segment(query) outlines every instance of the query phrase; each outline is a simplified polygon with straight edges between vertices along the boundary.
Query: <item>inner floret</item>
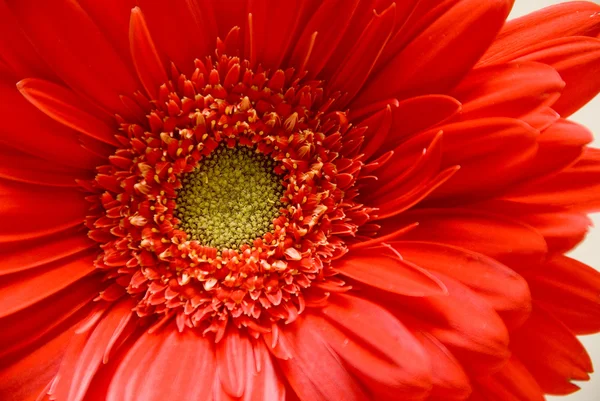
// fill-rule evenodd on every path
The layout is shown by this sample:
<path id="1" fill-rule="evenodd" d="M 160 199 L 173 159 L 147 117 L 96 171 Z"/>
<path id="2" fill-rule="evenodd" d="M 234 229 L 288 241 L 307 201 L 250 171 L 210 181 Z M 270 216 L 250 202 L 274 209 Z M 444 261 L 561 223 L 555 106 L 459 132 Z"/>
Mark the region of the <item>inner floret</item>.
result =
<path id="1" fill-rule="evenodd" d="M 183 188 L 178 192 L 177 203 L 177 216 L 181 222 L 180 227 L 193 239 L 199 241 L 202 245 L 222 249 L 234 249 L 246 244 L 250 244 L 257 238 L 274 229 L 273 221 L 279 214 L 280 202 L 284 189 L 281 179 L 274 171 L 275 163 L 272 159 L 245 146 L 230 147 L 222 145 L 201 161 L 196 169 L 182 178 Z"/>

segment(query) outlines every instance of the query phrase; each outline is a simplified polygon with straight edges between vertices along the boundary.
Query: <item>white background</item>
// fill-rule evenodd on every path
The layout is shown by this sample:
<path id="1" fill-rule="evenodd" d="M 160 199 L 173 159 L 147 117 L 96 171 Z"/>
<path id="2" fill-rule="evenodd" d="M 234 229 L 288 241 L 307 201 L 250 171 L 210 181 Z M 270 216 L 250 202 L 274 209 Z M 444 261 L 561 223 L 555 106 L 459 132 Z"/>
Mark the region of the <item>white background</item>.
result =
<path id="1" fill-rule="evenodd" d="M 590 232 L 586 239 L 570 256 L 582 261 L 600 270 L 600 252 L 598 248 L 600 245 L 600 214 L 596 214 L 592 217 L 595 227 Z M 600 97 L 597 98 L 576 114 L 571 119 L 583 124 L 590 128 L 594 133 L 596 138 L 593 144 L 594 147 L 600 147 Z M 577 383 L 582 387 L 581 391 L 566 397 L 548 397 L 548 401 L 600 401 L 600 373 L 592 375 L 591 382 Z M 516 0 L 511 17 L 512 18 L 517 17 L 547 6 L 564 2 L 560 0 Z M 600 372 L 600 334 L 590 336 L 586 336 L 581 338 L 582 343 L 586 346 L 594 363 L 596 370 Z M 600 0 L 593 1 L 600 4 Z"/>

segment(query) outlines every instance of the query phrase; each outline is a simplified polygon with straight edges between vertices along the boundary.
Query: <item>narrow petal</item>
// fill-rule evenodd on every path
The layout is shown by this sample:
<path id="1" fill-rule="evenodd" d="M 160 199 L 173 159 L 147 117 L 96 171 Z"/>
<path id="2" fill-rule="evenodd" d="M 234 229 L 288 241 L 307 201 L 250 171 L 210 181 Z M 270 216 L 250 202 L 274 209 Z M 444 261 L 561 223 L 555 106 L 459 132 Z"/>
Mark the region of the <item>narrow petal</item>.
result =
<path id="1" fill-rule="evenodd" d="M 536 302 L 550 312 L 576 334 L 590 334 L 600 331 L 600 273 L 591 267 L 568 257 L 560 255 L 549 260 L 537 269 L 527 272 L 526 276 Z"/>
<path id="2" fill-rule="evenodd" d="M 247 40 L 252 43 L 251 61 L 253 66 L 257 61 L 266 68 L 274 70 L 279 69 L 290 48 L 293 41 L 301 32 L 307 21 L 316 11 L 321 2 L 295 0 L 291 0 L 283 2 L 278 0 L 266 0 L 264 1 L 249 1 L 248 12 L 252 14 L 252 32 L 247 33 L 252 37 Z M 249 49 L 245 50 L 250 53 Z"/>
<path id="3" fill-rule="evenodd" d="M 431 387 L 431 372 L 427 355 L 419 342 L 401 323 L 382 307 L 360 298 L 347 295 L 339 295 L 331 298 L 327 307 L 323 309 L 322 315 L 334 325 L 320 325 L 324 338 L 337 355 L 347 363 L 364 384 L 377 399 L 424 400 Z"/>
<path id="4" fill-rule="evenodd" d="M 81 98 L 66 88 L 44 80 L 30 78 L 21 81 L 16 85 L 23 96 L 41 111 L 55 120 L 69 127 L 93 138 L 114 146 L 118 146 L 119 144 L 114 137 L 117 132 L 116 121 L 111 116 L 112 124 L 96 116 L 101 115 L 107 117 L 92 104 Z"/>
<path id="5" fill-rule="evenodd" d="M 98 324 L 91 332 L 77 333 L 72 340 L 62 361 L 58 374 L 59 379 L 53 387 L 51 395 L 59 399 L 74 401 L 80 401 L 84 399 L 87 390 L 96 372 L 105 358 L 108 348 L 120 335 L 132 316 L 133 301 L 126 299 L 113 306 L 108 312 L 103 315 Z"/>
<path id="6" fill-rule="evenodd" d="M 90 205 L 78 190 L 46 187 L 38 187 L 6 181 L 0 181 L 0 217 L 4 227 L 0 236 L 0 241 L 14 241 L 38 237 L 77 226 L 83 227 L 83 222 Z"/>
<path id="7" fill-rule="evenodd" d="M 579 388 L 570 380 L 589 380 L 589 372 L 592 372 L 592 363 L 585 349 L 572 332 L 560 322 L 540 308 L 534 306 L 533 312 L 529 320 L 516 332 L 511 337 L 511 347 L 514 353 L 523 363 L 539 384 L 543 391 L 547 393 L 565 395 L 575 391 Z"/>
<path id="8" fill-rule="evenodd" d="M 448 289 L 449 295 L 417 298 L 410 299 L 405 297 L 386 298 L 380 301 L 385 303 L 404 324 L 413 332 L 422 332 L 432 336 L 444 345 L 461 364 L 467 373 L 479 375 L 489 373 L 502 366 L 510 355 L 508 348 L 509 336 L 507 329 L 502 320 L 487 301 L 471 290 L 457 281 L 440 273 L 433 273 L 441 280 Z M 382 295 L 372 294 L 377 298 Z"/>
<path id="9" fill-rule="evenodd" d="M 345 276 L 385 291 L 402 295 L 419 297 L 444 294 L 446 289 L 437 279 L 424 270 L 401 259 L 389 248 L 385 246 L 379 246 L 374 248 L 362 249 L 351 252 L 334 265 L 336 271 Z"/>
<path id="10" fill-rule="evenodd" d="M 600 150 L 588 148 L 580 160 L 573 166 L 551 177 L 521 186 L 505 196 L 505 199 L 526 204 L 540 204 L 552 206 L 571 208 L 575 210 L 587 211 L 600 209 Z"/>
<path id="11" fill-rule="evenodd" d="M 39 55 L 19 25 L 13 14 L 4 1 L 0 1 L 0 14 L 2 17 L 2 24 L 0 24 L 0 53 L 4 62 L 16 79 L 32 76 L 48 78 L 54 77 L 52 72 Z"/>
<path id="12" fill-rule="evenodd" d="M 465 0 L 458 3 L 430 25 L 387 63 L 367 84 L 355 104 L 359 106 L 375 101 L 392 97 L 405 97 L 428 93 L 440 93 L 454 86 L 473 66 L 493 41 L 503 24 L 512 6 L 512 0 L 497 0 L 482 2 L 478 0 Z M 463 46 L 468 39 L 469 46 Z"/>
<path id="13" fill-rule="evenodd" d="M 538 151 L 535 158 L 523 177 L 523 180 L 530 180 L 546 176 L 553 175 L 573 165 L 583 154 L 585 145 L 589 144 L 593 139 L 593 134 L 586 127 L 571 121 L 562 119 L 558 119 L 545 129 L 538 138 Z"/>
<path id="14" fill-rule="evenodd" d="M 192 330 L 185 330 L 181 334 L 172 326 L 168 326 L 156 333 L 144 333 L 135 343 L 121 363 L 110 384 L 106 401 L 162 401 L 168 399 L 208 401 L 212 399 L 212 391 L 215 359 L 213 349 L 214 345 L 207 339 L 198 335 Z M 193 371 L 199 374 L 188 374 Z M 154 383 L 150 387 L 147 383 Z"/>
<path id="15" fill-rule="evenodd" d="M 462 112 L 460 116 L 461 120 L 465 120 L 486 117 L 501 117 L 520 118 L 542 107 L 554 104 L 559 97 L 565 85 L 561 77 L 555 69 L 542 63 L 526 62 L 515 62 L 476 69 L 469 74 L 457 88 L 451 94 L 463 104 Z"/>
<path id="16" fill-rule="evenodd" d="M 572 37 L 559 39 L 545 43 L 541 46 L 531 48 L 527 54 L 517 59 L 517 61 L 534 61 L 548 64 L 557 70 L 566 85 L 559 100 L 552 107 L 564 118 L 568 117 L 586 104 L 600 92 L 600 39 L 583 37 Z"/>
<path id="17" fill-rule="evenodd" d="M 131 16 L 129 37 L 131 53 L 136 70 L 146 91 L 152 98 L 156 98 L 160 86 L 168 82 L 168 78 L 165 67 L 163 63 L 153 40 L 148 29 L 147 24 L 140 8 L 136 6 L 131 12 Z"/>
<path id="18" fill-rule="evenodd" d="M 348 53 L 348 57 L 342 62 L 340 68 L 329 82 L 329 87 L 332 92 L 339 91 L 344 94 L 344 102 L 338 106 L 342 107 L 356 95 L 368 78 L 377 60 L 389 38 L 395 24 L 396 10 L 395 2 L 380 15 L 375 13 L 372 19 L 356 42 L 352 51 Z"/>
<path id="19" fill-rule="evenodd" d="M 227 393 L 233 397 L 240 398 L 244 393 L 247 378 L 246 380 L 246 376 L 252 373 L 248 370 L 247 361 L 252 351 L 252 345 L 247 338 L 240 336 L 239 330 L 232 328 L 217 345 L 216 351 L 216 355 L 218 366 L 217 372 L 222 386 Z"/>
<path id="20" fill-rule="evenodd" d="M 320 7 L 314 13 L 306 24 L 302 33 L 292 53 L 289 63 L 297 68 L 302 72 L 306 70 L 313 76 L 317 75 L 325 65 L 332 54 L 348 26 L 351 18 L 356 9 L 359 2 L 358 0 L 329 0 L 321 3 Z M 317 36 L 313 46 L 311 45 L 312 37 L 315 32 L 317 32 Z"/>
<path id="21" fill-rule="evenodd" d="M 482 395 L 484 399 L 491 401 L 545 401 L 544 394 L 535 379 L 521 362 L 516 357 L 512 357 L 499 372 L 489 376 L 483 376 L 477 379 L 476 387 L 478 392 Z"/>
<path id="22" fill-rule="evenodd" d="M 503 319 L 509 328 L 514 328 L 526 320 L 531 310 L 531 297 L 527 281 L 508 267 L 482 254 L 452 246 L 427 242 L 398 241 L 390 243 L 404 259 L 432 272 L 439 272 L 462 283 L 488 302 L 498 313 Z"/>
<path id="23" fill-rule="evenodd" d="M 216 42 L 216 35 L 212 37 L 198 25 L 189 9 L 190 4 L 183 1 L 169 2 L 163 2 L 152 0 L 141 0 L 137 2 L 142 11 L 152 37 L 156 44 L 180 70 L 191 76 L 194 68 L 193 62 L 196 58 L 201 59 L 211 54 Z M 177 29 L 173 29 L 176 25 Z"/>
<path id="24" fill-rule="evenodd" d="M 324 324 L 323 320 L 305 314 L 295 322 L 281 330 L 278 341 L 291 353 L 291 358 L 287 360 L 278 359 L 278 363 L 289 384 L 301 401 L 328 401 L 336 399 L 351 401 L 362 401 L 368 398 L 354 376 L 350 373 L 329 344 L 321 329 Z"/>
<path id="25" fill-rule="evenodd" d="M 55 333 L 63 331 L 84 318 L 89 311 L 93 300 L 102 288 L 99 276 L 91 276 L 80 280 L 40 302 L 0 319 L 3 329 L 0 335 L 0 358 L 17 353 L 26 352 Z"/>
<path id="26" fill-rule="evenodd" d="M 90 179 L 90 172 L 85 170 L 70 168 L 52 163 L 34 156 L 27 154 L 15 149 L 11 149 L 7 147 L 0 147 L 0 178 L 30 184 L 42 186 L 75 188 L 79 187 L 76 180 Z"/>
<path id="27" fill-rule="evenodd" d="M 81 252 L 96 245 L 96 243 L 87 238 L 87 235 L 79 230 L 68 230 L 46 240 L 21 241 L 17 244 L 13 243 L 4 244 L 0 245 L 0 276 L 23 271 L 61 260 Z"/>
<path id="28" fill-rule="evenodd" d="M 48 340 L 36 348 L 23 355 L 19 359 L 8 362 L 1 360 L 0 377 L 0 397 L 4 400 L 33 401 L 37 401 L 42 394 L 47 390 L 50 383 L 57 371 L 64 352 L 73 334 L 73 327 L 62 332 L 57 336 Z"/>
<path id="29" fill-rule="evenodd" d="M 14 82 L 0 81 L 0 118 L 3 122 L 3 128 L 0 134 L 0 142 L 3 146 L 7 146 L 61 166 L 69 166 L 81 169 L 92 169 L 103 162 L 82 148 L 78 141 L 78 133 L 51 119 L 27 101 L 17 89 Z M 27 121 L 28 130 L 23 132 L 23 121 Z"/>
<path id="30" fill-rule="evenodd" d="M 471 387 L 469 377 L 464 371 L 461 365 L 447 348 L 434 337 L 428 333 L 417 332 L 415 334 L 420 340 L 431 364 L 432 380 L 432 390 L 427 399 L 429 401 L 462 401 L 468 398 L 471 392 Z"/>
<path id="31" fill-rule="evenodd" d="M 0 317 L 7 316 L 39 302 L 74 283 L 94 271 L 93 261 L 96 255 L 83 254 L 71 260 L 54 263 L 49 265 L 4 277 L 4 279 L 0 285 Z"/>
<path id="32" fill-rule="evenodd" d="M 434 242 L 466 249 L 489 256 L 502 262 L 521 261 L 525 260 L 536 261 L 540 260 L 547 252 L 547 245 L 542 235 L 533 228 L 522 223 L 501 215 L 468 209 L 455 208 L 451 209 L 424 209 L 410 210 L 388 222 L 383 220 L 383 226 L 380 235 L 384 235 L 389 230 L 400 225 L 417 222 L 420 224 L 405 234 L 401 240 Z"/>
<path id="33" fill-rule="evenodd" d="M 133 76 L 98 28 L 77 2 L 64 0 L 40 3 L 34 0 L 8 0 L 7 3 L 19 21 L 21 26 L 41 56 L 61 79 L 79 93 L 92 99 L 112 112 L 118 112 L 122 106 L 118 96 L 124 93 L 133 93 L 138 87 Z"/>
<path id="34" fill-rule="evenodd" d="M 578 1 L 576 2 L 568 2 L 551 6 L 519 18 L 507 22 L 495 41 L 482 59 L 481 64 L 500 63 L 514 59 L 514 54 L 519 53 L 531 46 L 550 40 L 572 36 L 596 36 L 600 31 L 600 5 L 587 1 Z"/>

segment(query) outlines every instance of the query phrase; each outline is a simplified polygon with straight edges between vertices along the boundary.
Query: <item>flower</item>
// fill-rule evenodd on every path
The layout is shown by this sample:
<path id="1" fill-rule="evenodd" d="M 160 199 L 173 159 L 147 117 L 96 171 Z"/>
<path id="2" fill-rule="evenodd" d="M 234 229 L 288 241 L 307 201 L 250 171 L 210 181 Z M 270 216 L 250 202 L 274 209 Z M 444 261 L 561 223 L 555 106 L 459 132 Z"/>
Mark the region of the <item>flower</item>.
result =
<path id="1" fill-rule="evenodd" d="M 0 2 L 1 149 L 0 314 L 0 396 L 10 400 L 387 400 L 542 400 L 545 394 L 566 394 L 578 389 L 570 380 L 588 380 L 592 363 L 575 335 L 600 332 L 600 273 L 564 254 L 582 240 L 590 224 L 586 214 L 600 208 L 600 150 L 588 148 L 592 133 L 567 118 L 600 91 L 600 6 L 585 2 L 567 3 L 506 23 L 512 0 L 418 0 L 400 2 L 357 0 L 158 1 L 8 0 Z"/>

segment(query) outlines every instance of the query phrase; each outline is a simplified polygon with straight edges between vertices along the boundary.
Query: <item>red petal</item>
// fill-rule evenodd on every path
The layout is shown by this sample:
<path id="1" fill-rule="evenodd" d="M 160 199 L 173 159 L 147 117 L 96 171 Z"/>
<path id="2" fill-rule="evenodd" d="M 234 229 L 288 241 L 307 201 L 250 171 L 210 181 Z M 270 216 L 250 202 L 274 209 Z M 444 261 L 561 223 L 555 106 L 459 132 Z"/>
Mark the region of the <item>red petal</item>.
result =
<path id="1" fill-rule="evenodd" d="M 89 209 L 89 205 L 82 193 L 74 189 L 38 187 L 5 181 L 0 183 L 0 219 L 3 224 L 3 229 L 0 235 L 0 242 L 9 241 L 14 241 L 37 237 L 61 231 L 78 225 L 83 227 L 84 218 Z"/>
<path id="2" fill-rule="evenodd" d="M 531 62 L 516 62 L 475 69 L 465 79 L 453 92 L 453 96 L 457 98 L 463 105 L 460 120 L 466 120 L 487 117 L 503 117 L 520 118 L 542 107 L 554 104 L 560 96 L 565 84 L 555 69 L 544 64 Z"/>
<path id="3" fill-rule="evenodd" d="M 591 2 L 582 1 L 554 5 L 508 22 L 506 24 L 482 60 L 482 63 L 500 63 L 514 59 L 514 54 L 524 52 L 530 46 L 536 45 L 549 40 L 571 36 L 596 36 L 600 31 L 600 6 Z"/>
<path id="4" fill-rule="evenodd" d="M 582 156 L 584 146 L 590 143 L 593 139 L 592 133 L 585 127 L 574 122 L 561 119 L 559 119 L 541 133 L 538 139 L 539 148 L 535 159 L 523 178 L 529 180 L 558 173 L 576 162 Z"/>
<path id="5" fill-rule="evenodd" d="M 522 363 L 516 358 L 512 357 L 504 367 L 498 372 L 489 376 L 483 376 L 477 379 L 476 387 L 478 392 L 482 395 L 485 400 L 494 401 L 545 401 L 544 394 L 536 381 Z"/>
<path id="6" fill-rule="evenodd" d="M 296 322 L 280 330 L 278 342 L 292 354 L 291 360 L 277 360 L 277 361 L 289 384 L 300 400 L 323 401 L 339 400 L 350 401 L 362 401 L 368 398 L 354 376 L 349 372 L 332 348 L 328 345 L 320 326 L 330 324 L 304 313 Z"/>
<path id="7" fill-rule="evenodd" d="M 545 312 L 539 307 L 535 307 L 529 320 L 516 332 L 511 335 L 511 347 L 516 355 L 532 374 L 544 392 L 554 394 L 569 394 L 579 389 L 576 385 L 571 383 L 571 380 L 589 380 L 588 372 L 592 372 L 592 363 L 584 347 L 570 331 L 560 322 Z"/>
<path id="8" fill-rule="evenodd" d="M 431 373 L 427 356 L 421 345 L 405 327 L 388 312 L 381 307 L 368 301 L 348 295 L 339 295 L 332 298 L 321 314 L 334 325 L 321 324 L 314 328 L 320 329 L 325 340 L 332 350 L 341 357 L 362 380 L 364 385 L 375 395 L 375 399 L 423 400 L 429 392 L 431 385 Z"/>
<path id="9" fill-rule="evenodd" d="M 8 4 L 19 21 L 21 26 L 40 54 L 61 79 L 79 93 L 96 101 L 111 111 L 118 112 L 123 106 L 118 96 L 124 93 L 133 93 L 137 88 L 137 83 L 127 67 L 93 22 L 77 2 L 66 0 L 39 3 L 35 0 L 7 0 Z"/>
<path id="10" fill-rule="evenodd" d="M 144 16 L 139 7 L 134 7 L 131 12 L 131 16 L 129 36 L 130 46 L 132 56 L 135 67 L 141 81 L 146 91 L 150 97 L 156 99 L 158 91 L 160 86 L 167 83 L 168 77 L 163 63 L 148 29 Z"/>
<path id="11" fill-rule="evenodd" d="M 82 180 L 91 178 L 89 171 L 72 168 L 67 168 L 63 166 L 54 164 L 47 161 L 7 147 L 0 147 L 0 178 L 31 184 L 43 186 L 60 187 L 68 187 L 75 188 L 79 187 L 76 180 Z"/>
<path id="12" fill-rule="evenodd" d="M 89 276 L 75 283 L 40 302 L 18 312 L 0 319 L 0 323 L 3 329 L 0 335 L 0 358 L 22 352 L 28 352 L 28 348 L 32 348 L 41 341 L 45 341 L 48 336 L 64 330 L 84 318 L 89 311 L 90 305 L 101 289 L 101 278 L 97 276 Z"/>
<path id="13" fill-rule="evenodd" d="M 106 121 L 106 116 L 92 104 L 81 98 L 66 88 L 60 86 L 50 82 L 38 79 L 31 78 L 20 81 L 17 86 L 24 97 L 40 110 L 53 119 L 71 128 L 91 137 L 111 145 L 120 146 L 114 137 L 117 132 L 116 121 L 111 116 L 110 120 L 112 124 Z M 104 120 L 100 118 L 96 116 L 102 116 Z"/>
<path id="14" fill-rule="evenodd" d="M 462 401 L 466 399 L 471 392 L 471 387 L 468 376 L 464 371 L 461 365 L 455 358 L 449 350 L 434 337 L 425 333 L 418 332 L 414 334 L 420 339 L 424 349 L 428 355 L 431 364 L 432 380 L 433 387 L 427 399 L 429 401 Z"/>
<path id="15" fill-rule="evenodd" d="M 247 378 L 251 373 L 247 361 L 252 352 L 252 345 L 247 338 L 240 336 L 239 329 L 232 329 L 227 332 L 222 341 L 217 344 L 216 351 L 216 357 L 218 365 L 217 371 L 221 384 L 226 392 L 233 397 L 240 398 L 244 393 Z"/>
<path id="16" fill-rule="evenodd" d="M 19 311 L 45 299 L 50 296 L 63 289 L 94 271 L 94 255 L 81 255 L 68 261 L 62 261 L 38 268 L 8 276 L 4 276 L 4 279 L 0 285 L 0 317 L 6 316 Z"/>
<path id="17" fill-rule="evenodd" d="M 325 2 L 321 2 L 320 6 L 312 15 L 310 19 L 305 25 L 304 29 L 293 51 L 289 64 L 297 68 L 299 72 L 308 71 L 311 76 L 317 75 L 325 65 L 335 49 L 349 25 L 350 20 L 359 3 L 359 0 L 333 0 Z M 311 49 L 311 38 L 316 31 L 317 37 L 313 47 Z"/>
<path id="18" fill-rule="evenodd" d="M 4 275 L 22 271 L 34 268 L 66 258 L 90 248 L 97 244 L 88 239 L 86 235 L 78 230 L 71 230 L 59 234 L 46 240 L 22 241 L 17 244 L 11 243 L 0 245 L 0 275 Z"/>
<path id="19" fill-rule="evenodd" d="M 528 318 L 531 308 L 531 297 L 527 281 L 508 267 L 482 254 L 451 246 L 427 242 L 396 241 L 391 243 L 405 259 L 427 270 L 434 272 L 439 272 L 460 282 L 468 287 L 492 306 L 506 322 L 508 327 L 512 328 L 517 326 Z"/>
<path id="20" fill-rule="evenodd" d="M 524 185 L 505 196 L 505 199 L 526 204 L 539 204 L 551 206 L 565 207 L 583 211 L 600 209 L 600 150 L 587 148 L 581 159 L 573 166 L 552 177 Z"/>
<path id="21" fill-rule="evenodd" d="M 156 333 L 144 333 L 135 343 L 121 363 L 110 384 L 106 401 L 145 401 L 186 400 L 208 401 L 212 400 L 212 391 L 215 361 L 213 345 L 209 340 L 196 334 L 194 330 L 185 330 L 181 334 L 172 326 L 168 326 Z"/>
<path id="22" fill-rule="evenodd" d="M 418 94 L 443 92 L 456 84 L 473 66 L 492 42 L 505 20 L 512 5 L 512 0 L 494 0 L 483 2 L 479 0 L 465 0 L 458 3 L 429 26 L 396 55 L 368 82 L 355 103 L 359 106 L 391 97 L 406 97 Z"/>
<path id="23" fill-rule="evenodd" d="M 503 322 L 487 301 L 460 283 L 440 273 L 434 273 L 448 287 L 449 296 L 440 296 L 417 298 L 410 298 L 398 297 L 394 299 L 380 300 L 392 308 L 401 321 L 413 331 L 421 331 L 431 335 L 444 344 L 461 363 L 465 370 L 473 374 L 484 374 L 500 367 L 505 362 L 509 355 L 508 345 L 509 339 L 508 332 Z"/>
<path id="24" fill-rule="evenodd" d="M 128 40 L 129 24 L 131 9 L 137 5 L 137 0 L 104 0 L 101 2 L 94 0 L 78 0 L 78 2 L 99 28 L 115 50 L 130 69 L 132 72 L 134 69 L 130 53 Z"/>
<path id="25" fill-rule="evenodd" d="M 314 2 L 295 0 L 282 1 L 278 0 L 267 0 L 263 1 L 250 1 L 248 5 L 248 12 L 252 14 L 252 32 L 248 32 L 252 46 L 252 55 L 248 48 L 246 52 L 254 68 L 256 62 L 273 71 L 279 68 L 284 58 L 290 50 L 290 45 L 305 25 L 310 16 L 314 14 L 319 4 Z"/>
<path id="26" fill-rule="evenodd" d="M 11 71 L 11 75 L 14 75 L 18 79 L 26 77 L 33 76 L 49 78 L 54 77 L 52 73 L 36 51 L 18 24 L 12 13 L 4 1 L 0 1 L 0 14 L 2 17 L 2 24 L 0 24 L 0 53 L 4 62 Z"/>
<path id="27" fill-rule="evenodd" d="M 98 324 L 91 333 L 77 333 L 71 342 L 63 359 L 58 375 L 58 381 L 54 385 L 51 395 L 59 399 L 74 401 L 81 401 L 85 397 L 88 387 L 106 355 L 109 345 L 118 338 L 131 318 L 134 304 L 130 299 L 126 299 L 111 308 L 107 313 L 103 315 Z"/>
<path id="28" fill-rule="evenodd" d="M 401 240 L 434 242 L 463 248 L 492 257 L 503 262 L 530 260 L 539 260 L 548 252 L 544 237 L 531 227 L 503 216 L 486 212 L 467 209 L 420 209 L 407 212 L 389 221 L 384 221 L 380 236 L 396 227 L 418 222 L 418 226 L 404 235 Z"/>
<path id="29" fill-rule="evenodd" d="M 73 333 L 73 328 L 63 332 L 44 343 L 37 348 L 22 356 L 22 358 L 10 364 L 6 364 L 2 363 L 0 370 L 0 398 L 4 400 L 17 401 L 36 401 L 43 392 L 47 391 L 48 385 L 56 373 L 65 349 L 69 342 Z"/>
<path id="30" fill-rule="evenodd" d="M 165 52 L 169 59 L 180 69 L 190 76 L 194 69 L 193 63 L 196 58 L 201 59 L 209 55 L 214 48 L 216 41 L 216 35 L 212 37 L 196 23 L 194 16 L 190 11 L 190 2 L 179 1 L 171 2 L 165 2 L 153 0 L 142 0 L 138 3 L 148 24 L 149 30 L 158 48 Z M 177 29 L 173 29 L 176 25 Z"/>
<path id="31" fill-rule="evenodd" d="M 516 61 L 535 61 L 548 64 L 557 70 L 566 84 L 560 99 L 552 106 L 557 112 L 566 118 L 582 107 L 597 95 L 600 91 L 600 39 L 592 38 L 572 37 L 574 38 L 564 38 L 545 43 L 538 47 L 532 47 L 526 55 L 521 57 Z"/>
<path id="32" fill-rule="evenodd" d="M 353 48 L 329 82 L 329 87 L 332 92 L 339 91 L 344 94 L 344 101 L 337 107 L 342 107 L 356 95 L 368 78 L 375 64 L 390 36 L 395 23 L 396 11 L 396 5 L 394 3 L 379 15 L 374 12 L 374 16 L 355 43 Z"/>
<path id="33" fill-rule="evenodd" d="M 563 256 L 556 256 L 545 263 L 537 269 L 532 270 L 526 274 L 533 295 L 536 302 L 550 312 L 573 331 L 578 334 L 590 334 L 600 331 L 600 273 L 594 269 L 573 259 Z"/>
<path id="34" fill-rule="evenodd" d="M 424 270 L 401 259 L 389 248 L 384 246 L 353 251 L 335 263 L 335 270 L 345 276 L 385 291 L 402 295 L 419 297 L 446 294 L 446 288 L 434 277 Z"/>
<path id="35" fill-rule="evenodd" d="M 253 345 L 254 353 L 254 358 L 249 358 L 256 364 L 257 370 L 253 375 L 247 375 L 246 389 L 243 400 L 246 401 L 262 401 L 266 400 L 279 401 L 286 401 L 286 393 L 283 379 L 278 376 L 274 367 L 271 355 L 266 347 L 263 343 L 259 342 Z"/>
<path id="36" fill-rule="evenodd" d="M 19 92 L 13 82 L 6 82 L 0 81 L 0 116 L 3 128 L 0 134 L 0 143 L 4 145 L 41 158 L 55 164 L 85 169 L 93 169 L 102 162 L 81 147 L 78 141 L 78 133 L 58 123 L 45 115 L 28 102 Z M 26 132 L 23 128 L 25 121 L 27 128 Z"/>

